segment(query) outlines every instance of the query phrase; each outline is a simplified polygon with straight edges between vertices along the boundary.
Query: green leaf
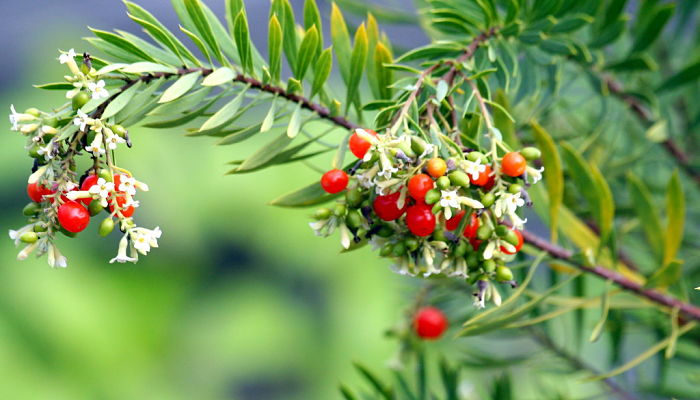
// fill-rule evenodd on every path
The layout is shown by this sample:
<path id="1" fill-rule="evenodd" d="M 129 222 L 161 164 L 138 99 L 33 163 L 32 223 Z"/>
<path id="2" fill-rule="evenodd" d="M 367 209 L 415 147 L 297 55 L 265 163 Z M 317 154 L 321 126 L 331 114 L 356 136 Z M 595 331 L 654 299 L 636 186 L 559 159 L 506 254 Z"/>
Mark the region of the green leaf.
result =
<path id="1" fill-rule="evenodd" d="M 245 10 L 243 0 L 226 0 L 225 3 L 226 14 L 226 18 L 230 33 L 233 38 L 234 36 L 234 25 L 236 18 L 240 12 Z"/>
<path id="2" fill-rule="evenodd" d="M 269 22 L 268 41 L 268 55 L 269 59 L 270 73 L 273 82 L 279 82 L 281 70 L 281 62 L 282 42 L 283 38 L 282 33 L 282 29 L 276 15 L 272 15 Z"/>
<path id="3" fill-rule="evenodd" d="M 203 87 L 187 95 L 181 97 L 174 101 L 158 105 L 157 107 L 148 113 L 148 116 L 162 115 L 161 116 L 175 115 L 192 110 L 199 106 L 206 98 L 207 95 L 212 91 L 212 87 Z"/>
<path id="4" fill-rule="evenodd" d="M 315 182 L 301 189 L 300 189 L 281 196 L 270 202 L 270 205 L 293 208 L 308 207 L 324 203 L 329 201 L 339 196 L 341 194 L 329 194 L 321 187 L 320 182 Z"/>
<path id="5" fill-rule="evenodd" d="M 290 118 L 287 129 L 286 133 L 288 137 L 292 139 L 296 137 L 300 131 L 301 125 L 301 112 L 302 104 L 298 103 Z"/>
<path id="6" fill-rule="evenodd" d="M 314 65 L 314 77 L 311 90 L 310 97 L 313 97 L 317 93 L 318 93 L 322 90 L 323 86 L 330 76 L 332 68 L 332 48 L 329 47 L 322 52 L 318 58 L 317 62 Z"/>
<path id="7" fill-rule="evenodd" d="M 608 240 L 613 228 L 614 220 L 615 204 L 612 192 L 608 184 L 603 175 L 595 165 L 590 165 L 590 171 L 595 183 L 598 200 L 600 233 L 601 239 L 604 242 Z"/>
<path id="8" fill-rule="evenodd" d="M 206 77 L 203 81 L 201 85 L 204 86 L 217 86 L 232 82 L 237 75 L 233 70 L 227 67 L 223 67 L 217 69 Z"/>
<path id="9" fill-rule="evenodd" d="M 683 262 L 679 260 L 673 260 L 655 271 L 646 283 L 646 286 L 652 288 L 667 288 L 680 280 L 682 276 L 682 266 Z"/>
<path id="10" fill-rule="evenodd" d="M 304 5 L 304 27 L 307 32 L 312 27 L 316 27 L 317 32 L 318 36 L 318 45 L 316 51 L 317 54 L 323 50 L 323 29 L 321 16 L 316 2 L 315 0 L 305 0 Z"/>
<path id="11" fill-rule="evenodd" d="M 630 197 L 632 201 L 632 205 L 644 231 L 648 243 L 658 260 L 661 260 L 663 237 L 663 232 L 658 212 L 652 201 L 651 193 L 643 181 L 631 172 L 628 172 L 627 177 L 629 183 Z"/>
<path id="12" fill-rule="evenodd" d="M 142 50 L 161 63 L 169 65 L 182 65 L 182 60 L 176 55 L 169 51 L 166 51 L 135 35 L 128 32 L 117 29 L 115 31 L 124 38 Z"/>
<path id="13" fill-rule="evenodd" d="M 71 90 L 75 88 L 72 84 L 64 82 L 58 82 L 56 83 L 50 83 L 39 85 L 32 85 L 36 88 L 46 90 L 59 90 L 63 91 L 67 90 Z"/>
<path id="14" fill-rule="evenodd" d="M 672 16 L 675 10 L 675 3 L 669 3 L 667 4 L 663 4 L 656 8 L 652 16 L 648 19 L 644 25 L 640 27 L 640 32 L 635 36 L 633 46 L 632 44 L 631 52 L 635 53 L 644 51 L 655 42 L 660 35 L 663 29 Z"/>
<path id="15" fill-rule="evenodd" d="M 133 85 L 124 91 L 116 97 L 113 101 L 108 104 L 103 113 L 101 117 L 102 119 L 106 119 L 111 117 L 115 115 L 125 107 L 126 107 L 140 88 L 143 82 L 139 80 Z"/>
<path id="16" fill-rule="evenodd" d="M 549 38 L 541 41 L 539 45 L 543 50 L 547 52 L 552 54 L 563 55 L 576 55 L 577 51 L 573 44 L 570 40 L 563 38 Z"/>
<path id="17" fill-rule="evenodd" d="M 351 57 L 351 61 L 350 75 L 347 83 L 346 112 L 348 110 L 358 94 L 359 90 L 358 91 L 367 56 L 368 46 L 368 39 L 364 23 L 356 30 L 354 46 Z"/>
<path id="18" fill-rule="evenodd" d="M 294 139 L 289 137 L 286 132 L 282 132 L 282 134 L 277 137 L 271 142 L 263 146 L 254 154 L 243 162 L 236 171 L 242 171 L 259 168 L 258 167 L 267 163 L 281 153 Z"/>
<path id="19" fill-rule="evenodd" d="M 498 89 L 496 92 L 493 104 L 498 104 L 498 107 L 494 107 L 493 114 L 494 125 L 501 133 L 506 143 L 514 148 L 519 148 L 520 144 L 516 134 L 516 127 L 514 122 L 508 111 L 511 107 L 505 93 L 502 89 Z"/>
<path id="20" fill-rule="evenodd" d="M 366 367 L 358 363 L 353 363 L 355 367 L 359 372 L 374 388 L 384 399 L 389 400 L 394 400 L 393 391 L 383 383 L 381 381 L 375 374 Z"/>
<path id="21" fill-rule="evenodd" d="M 168 73 L 175 74 L 179 71 L 175 68 L 170 66 L 154 63 L 148 62 L 139 62 L 130 64 L 120 68 L 121 72 L 134 74 L 153 73 Z"/>
<path id="22" fill-rule="evenodd" d="M 587 24 L 594 22 L 594 18 L 588 15 L 584 14 L 577 14 L 565 18 L 559 21 L 551 28 L 550 33 L 568 33 L 573 32 L 583 27 Z"/>
<path id="23" fill-rule="evenodd" d="M 612 284 L 612 281 L 608 280 L 605 287 L 602 295 L 601 304 L 601 316 L 599 320 L 593 330 L 589 339 L 590 342 L 596 342 L 599 338 L 602 332 L 608 317 L 609 312 L 610 300 L 610 288 Z"/>
<path id="24" fill-rule="evenodd" d="M 563 175 L 560 157 L 557 149 L 552 138 L 534 119 L 531 123 L 536 141 L 542 152 L 543 164 L 545 168 L 545 182 L 549 196 L 549 208 L 551 237 L 553 242 L 557 241 L 559 211 L 562 202 L 564 186 Z"/>
<path id="25" fill-rule="evenodd" d="M 246 90 L 244 89 L 211 117 L 200 127 L 199 132 L 203 132 L 215 129 L 229 122 L 234 118 L 242 103 Z"/>
<path id="26" fill-rule="evenodd" d="M 695 83 L 700 76 L 700 61 L 697 61 L 679 71 L 668 78 L 656 88 L 657 92 L 661 93 L 673 90 L 685 85 Z"/>
<path id="27" fill-rule="evenodd" d="M 180 26 L 180 30 L 186 34 L 192 41 L 202 53 L 206 58 L 209 63 L 213 65 L 213 62 L 210 55 L 209 51 L 202 40 L 196 34 L 182 26 Z"/>
<path id="28" fill-rule="evenodd" d="M 245 13 L 242 9 L 239 13 L 234 22 L 234 39 L 237 46 L 241 64 L 244 71 L 253 74 L 253 63 L 251 49 L 251 41 L 249 31 L 247 18 Z"/>
<path id="29" fill-rule="evenodd" d="M 393 71 L 385 65 L 390 64 L 394 61 L 392 55 L 389 49 L 382 43 L 377 43 L 374 52 L 374 75 L 375 77 L 374 82 L 379 99 L 390 99 L 392 96 L 392 91 L 390 86 L 393 84 Z"/>
<path id="30" fill-rule="evenodd" d="M 319 34 L 316 26 L 313 26 L 307 30 L 300 45 L 298 54 L 297 65 L 295 71 L 295 76 L 299 81 L 303 80 L 310 65 L 313 60 L 317 59 L 318 52 Z"/>
<path id="31" fill-rule="evenodd" d="M 128 126 L 140 122 L 147 113 L 154 107 L 156 107 L 159 96 L 154 96 L 155 93 L 165 81 L 165 78 L 159 78 L 159 79 L 148 82 L 145 89 L 135 95 L 130 103 L 115 116 L 115 122 Z"/>
<path id="32" fill-rule="evenodd" d="M 637 55 L 633 55 L 623 60 L 616 62 L 606 64 L 604 68 L 605 69 L 610 71 L 621 72 L 652 71 L 658 69 L 658 65 L 649 54 L 641 54 Z"/>
<path id="33" fill-rule="evenodd" d="M 156 60 L 136 46 L 129 41 L 113 33 L 96 29 L 89 28 L 96 36 L 104 41 L 113 45 L 120 49 L 125 51 L 143 60 L 151 61 L 152 62 L 156 62 Z"/>
<path id="34" fill-rule="evenodd" d="M 273 0 L 271 9 L 271 13 L 276 14 L 282 28 L 283 36 L 284 40 L 282 42 L 283 49 L 289 64 L 292 69 L 296 68 L 297 64 L 297 40 L 296 27 L 293 10 L 289 0 Z"/>
<path id="35" fill-rule="evenodd" d="M 349 32 L 342 13 L 335 3 L 332 3 L 332 8 L 330 20 L 332 42 L 336 57 L 338 61 L 338 65 L 343 81 L 347 84 L 349 81 L 351 73 L 351 56 L 352 50 Z"/>
<path id="36" fill-rule="evenodd" d="M 352 392 L 348 387 L 344 385 L 340 385 L 339 389 L 342 395 L 345 400 L 359 400 L 359 398 L 354 394 Z"/>
<path id="37" fill-rule="evenodd" d="M 273 125 L 275 120 L 276 104 L 276 97 L 272 99 L 269 111 L 261 124 L 260 132 L 263 133 L 268 131 Z"/>
<path id="38" fill-rule="evenodd" d="M 182 0 L 189 15 L 195 27 L 201 36 L 203 40 L 220 63 L 225 64 L 226 63 L 218 43 L 214 35 L 210 24 L 202 8 L 200 0 Z"/>
<path id="39" fill-rule="evenodd" d="M 202 72 L 197 71 L 183 76 L 170 86 L 163 94 L 158 103 L 166 103 L 174 100 L 181 97 L 191 89 L 197 82 Z"/>
<path id="40" fill-rule="evenodd" d="M 589 46 L 592 48 L 599 48 L 607 45 L 615 41 L 622 35 L 626 28 L 626 22 L 627 22 L 625 18 L 621 18 L 621 19 L 610 25 L 603 31 L 599 34 L 594 37 L 592 41 L 589 42 Z"/>
<path id="41" fill-rule="evenodd" d="M 431 60 L 441 58 L 450 58 L 458 56 L 464 49 L 462 44 L 453 42 L 449 42 L 445 43 L 436 43 L 417 48 L 407 52 L 400 56 L 395 62 L 404 63 L 417 60 Z"/>
<path id="42" fill-rule="evenodd" d="M 666 193 L 666 204 L 667 216 L 664 245 L 663 265 L 667 265 L 674 260 L 682 241 L 685 218 L 685 200 L 682 186 L 678 171 L 674 171 L 668 186 Z"/>

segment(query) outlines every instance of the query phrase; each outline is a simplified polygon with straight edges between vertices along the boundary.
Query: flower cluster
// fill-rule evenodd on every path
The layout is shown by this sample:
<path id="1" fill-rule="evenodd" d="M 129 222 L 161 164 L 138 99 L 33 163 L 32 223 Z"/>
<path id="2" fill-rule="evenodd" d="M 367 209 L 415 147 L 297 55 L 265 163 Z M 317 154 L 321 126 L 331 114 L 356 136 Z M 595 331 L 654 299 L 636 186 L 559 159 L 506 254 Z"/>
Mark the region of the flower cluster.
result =
<path id="1" fill-rule="evenodd" d="M 59 62 L 67 65 L 72 75 L 66 76 L 66 80 L 73 88 L 65 95 L 71 101 L 52 113 L 31 108 L 19 114 L 12 104 L 10 117 L 11 129 L 27 137 L 26 151 L 34 161 L 26 192 L 32 201 L 24 208 L 24 213 L 29 219 L 28 224 L 17 230 L 10 230 L 10 237 L 18 245 L 25 244 L 16 258 L 23 260 L 33 253 L 39 256 L 46 254 L 49 265 L 53 267 L 67 267 L 67 261 L 55 244 L 58 232 L 72 238 L 87 228 L 92 218 L 104 212 L 108 215 L 98 224 L 98 234 L 104 237 L 110 234 L 116 226 L 124 233 L 119 245 L 118 255 L 109 262 L 136 262 L 140 254 L 145 255 L 157 245 L 162 231 L 157 227 L 152 230 L 138 227 L 132 218 L 139 203 L 135 198 L 138 191 L 148 191 L 148 186 L 138 180 L 128 171 L 117 165 L 114 152 L 120 144 L 131 145 L 127 130 L 122 126 L 114 123 L 112 118 L 102 118 L 98 103 L 107 101 L 110 95 L 101 73 L 92 68 L 89 55 L 84 54 L 81 67 L 76 61 L 76 54 L 73 49 L 60 55 Z M 91 166 L 82 174 L 78 173 L 77 160 L 82 153 L 91 157 Z M 88 105 L 92 100 L 95 107 Z"/>
<path id="2" fill-rule="evenodd" d="M 400 274 L 425 277 L 440 275 L 467 279 L 476 286 L 475 304 L 481 308 L 489 298 L 499 305 L 501 296 L 490 280 L 515 285 L 512 272 L 505 264 L 513 259 L 523 245 L 522 229 L 526 220 L 519 215 L 521 206 L 531 205 L 526 188 L 541 179 L 543 169 L 529 166 L 528 162 L 541 157 L 538 149 L 530 147 L 514 152 L 499 140 L 489 153 L 461 147 L 446 137 L 432 144 L 427 138 L 411 133 L 397 135 L 389 131 L 381 135 L 369 129 L 357 129 L 348 141 L 351 152 L 360 160 L 347 171 L 336 169 L 323 174 L 321 185 L 326 192 L 334 194 L 344 192 L 333 209 L 324 208 L 317 211 L 311 226 L 318 236 L 328 236 L 338 229 L 344 249 L 355 248 L 367 243 L 380 251 L 380 255 L 395 259 L 393 269 Z"/>

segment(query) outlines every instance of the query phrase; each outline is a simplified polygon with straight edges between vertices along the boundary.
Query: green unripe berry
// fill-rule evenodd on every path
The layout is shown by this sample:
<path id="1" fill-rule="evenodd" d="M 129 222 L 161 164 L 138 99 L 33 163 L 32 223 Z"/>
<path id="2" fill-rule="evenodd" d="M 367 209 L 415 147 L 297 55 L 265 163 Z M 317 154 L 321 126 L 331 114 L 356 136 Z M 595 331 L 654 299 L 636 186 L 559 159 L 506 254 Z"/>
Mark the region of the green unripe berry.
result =
<path id="1" fill-rule="evenodd" d="M 381 248 L 380 252 L 380 256 L 383 257 L 387 257 L 393 254 L 393 244 L 389 243 L 388 243 Z"/>
<path id="2" fill-rule="evenodd" d="M 330 209 L 326 208 L 323 208 L 316 210 L 313 215 L 314 220 L 324 220 L 328 219 L 332 215 L 332 211 Z"/>
<path id="3" fill-rule="evenodd" d="M 512 194 L 517 194 L 521 192 L 522 186 L 519 184 L 511 184 L 508 188 L 508 192 Z"/>
<path id="4" fill-rule="evenodd" d="M 115 226 L 114 220 L 110 217 L 109 217 L 104 220 L 101 223 L 98 230 L 98 234 L 103 237 L 105 237 L 109 235 L 113 230 Z"/>
<path id="5" fill-rule="evenodd" d="M 512 281 L 513 279 L 513 274 L 511 269 L 507 267 L 503 266 L 498 266 L 496 269 L 496 280 L 499 282 L 505 282 Z"/>
<path id="6" fill-rule="evenodd" d="M 26 110 L 25 109 L 25 114 L 28 114 L 38 118 L 39 117 L 41 116 L 40 110 L 39 110 L 36 108 L 30 108 Z"/>
<path id="7" fill-rule="evenodd" d="M 406 246 L 403 242 L 399 242 L 394 245 L 392 252 L 393 256 L 398 257 L 403 256 L 406 252 Z"/>
<path id="8" fill-rule="evenodd" d="M 441 210 L 442 212 L 442 206 L 438 203 L 439 204 L 435 204 L 431 210 L 431 212 L 434 214 L 438 214 Z"/>
<path id="9" fill-rule="evenodd" d="M 76 94 L 72 99 L 72 106 L 73 110 L 78 110 L 90 101 L 90 96 L 87 92 L 81 91 Z"/>
<path id="10" fill-rule="evenodd" d="M 508 230 L 508 231 L 504 238 L 506 241 L 514 246 L 518 246 L 519 242 L 519 238 L 515 232 L 509 229 Z"/>
<path id="11" fill-rule="evenodd" d="M 128 132 L 122 125 L 113 125 L 111 128 L 112 131 L 117 135 L 122 138 L 124 138 L 127 136 Z"/>
<path id="12" fill-rule="evenodd" d="M 38 240 L 38 236 L 37 233 L 33 232 L 25 232 L 20 236 L 20 240 L 25 243 L 32 244 L 30 243 L 34 243 Z"/>
<path id="13" fill-rule="evenodd" d="M 392 236 L 394 233 L 394 229 L 387 225 L 382 225 L 377 232 L 378 236 L 386 238 Z"/>
<path id="14" fill-rule="evenodd" d="M 448 240 L 446 236 L 445 235 L 445 231 L 441 229 L 437 229 L 433 232 L 432 236 L 433 240 L 437 241 L 441 241 L 445 242 Z"/>
<path id="15" fill-rule="evenodd" d="M 101 169 L 98 173 L 98 177 L 103 179 L 108 182 L 112 182 L 113 180 L 112 175 L 109 171 L 105 169 Z"/>
<path id="16" fill-rule="evenodd" d="M 467 154 L 467 159 L 470 161 L 475 162 L 478 160 L 482 160 L 482 162 L 485 158 L 484 154 L 481 154 L 483 153 L 476 151 L 474 151 Z"/>
<path id="17" fill-rule="evenodd" d="M 441 176 L 436 182 L 438 188 L 444 190 L 449 188 L 451 183 L 450 178 L 449 178 L 446 176 Z"/>
<path id="18" fill-rule="evenodd" d="M 464 242 L 460 242 L 455 248 L 453 252 L 454 257 L 462 257 L 466 254 L 468 249 L 468 245 Z"/>
<path id="19" fill-rule="evenodd" d="M 93 216 L 97 215 L 104 210 L 104 208 L 100 202 L 100 200 L 93 200 L 89 203 L 88 210 L 91 216 L 95 217 Z"/>
<path id="20" fill-rule="evenodd" d="M 407 250 L 412 252 L 413 251 L 417 250 L 419 246 L 419 242 L 418 239 L 412 237 L 408 237 L 404 242 Z"/>
<path id="21" fill-rule="evenodd" d="M 467 256 L 466 260 L 468 268 L 470 271 L 474 271 L 478 269 L 479 265 L 478 264 L 478 257 L 476 253 L 471 253 Z"/>
<path id="22" fill-rule="evenodd" d="M 497 236 L 502 238 L 506 236 L 510 230 L 507 226 L 503 225 L 498 225 L 495 229 L 495 234 L 496 232 Z"/>
<path id="23" fill-rule="evenodd" d="M 495 195 L 492 193 L 487 193 L 481 196 L 481 203 L 487 208 L 494 204 L 495 200 Z"/>
<path id="24" fill-rule="evenodd" d="M 353 229 L 357 229 L 361 227 L 363 218 L 357 210 L 353 210 L 355 211 L 350 211 L 347 215 L 345 220 L 348 227 L 352 228 Z"/>
<path id="25" fill-rule="evenodd" d="M 335 206 L 334 213 L 335 215 L 339 217 L 340 217 L 346 214 L 347 210 L 347 208 L 345 204 L 338 204 Z"/>
<path id="26" fill-rule="evenodd" d="M 59 122 L 57 117 L 52 117 L 45 120 L 44 121 L 44 125 L 46 125 L 55 128 L 57 127 Z"/>
<path id="27" fill-rule="evenodd" d="M 362 194 L 358 188 L 354 188 L 349 190 L 346 192 L 346 202 L 348 206 L 352 208 L 356 208 L 360 206 L 362 203 L 364 199 Z"/>
<path id="28" fill-rule="evenodd" d="M 441 196 L 441 192 L 436 189 L 432 189 L 426 193 L 425 198 L 425 203 L 429 205 L 435 204 L 436 203 L 440 200 Z"/>
<path id="29" fill-rule="evenodd" d="M 486 273 L 491 273 L 495 271 L 496 269 L 496 264 L 494 260 L 490 259 L 489 260 L 485 260 L 482 264 L 482 267 Z"/>
<path id="30" fill-rule="evenodd" d="M 540 158 L 541 156 L 541 152 L 538 148 L 532 147 L 526 147 L 521 150 L 520 153 L 527 161 L 532 161 Z"/>
<path id="31" fill-rule="evenodd" d="M 26 216 L 33 216 L 37 214 L 40 210 L 40 206 L 36 203 L 32 202 L 26 205 L 23 210 L 23 214 Z"/>
<path id="32" fill-rule="evenodd" d="M 491 228 L 489 226 L 483 225 L 482 224 L 477 231 L 477 238 L 480 240 L 487 240 L 491 237 L 493 232 Z"/>
<path id="33" fill-rule="evenodd" d="M 38 233 L 45 232 L 48 230 L 46 224 L 40 223 L 36 223 L 33 227 L 33 231 Z"/>
<path id="34" fill-rule="evenodd" d="M 466 187 L 464 188 L 469 187 L 470 183 L 470 181 L 468 175 L 462 171 L 456 170 L 447 175 L 451 183 L 455 186 Z"/>

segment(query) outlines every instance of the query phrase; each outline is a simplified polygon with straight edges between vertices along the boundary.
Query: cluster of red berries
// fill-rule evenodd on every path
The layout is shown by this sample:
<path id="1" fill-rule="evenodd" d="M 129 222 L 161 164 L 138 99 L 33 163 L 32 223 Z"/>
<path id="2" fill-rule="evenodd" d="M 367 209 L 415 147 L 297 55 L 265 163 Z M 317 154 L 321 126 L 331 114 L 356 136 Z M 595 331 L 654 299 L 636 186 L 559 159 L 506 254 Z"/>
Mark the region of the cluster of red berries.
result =
<path id="1" fill-rule="evenodd" d="M 527 162 L 540 157 L 539 149 L 531 148 L 507 152 L 497 159 L 491 154 L 487 155 L 475 150 L 448 157 L 439 157 L 436 151 L 421 159 L 421 139 L 411 137 L 409 148 L 396 140 L 369 130 L 353 133 L 349 141 L 349 149 L 360 160 L 348 170 L 334 169 L 323 174 L 320 183 L 326 193 L 337 194 L 345 191 L 345 197 L 339 200 L 335 210 L 320 209 L 314 217 L 320 222 L 313 225 L 319 234 L 329 234 L 334 225 L 347 227 L 353 236 L 356 246 L 368 240 L 380 245 L 380 255 L 397 259 L 413 273 L 420 272 L 427 276 L 434 273 L 467 277 L 473 282 L 492 279 L 514 284 L 512 271 L 504 265 L 508 258 L 520 251 L 523 245 L 523 234 L 511 225 L 522 226 L 523 221 L 515 213 L 517 207 L 529 201 L 525 188 L 528 184 L 528 171 L 537 176 L 542 172 L 528 167 Z M 420 262 L 430 263 L 442 256 L 440 267 L 419 267 Z M 511 220 L 509 224 L 504 223 L 505 217 Z"/>

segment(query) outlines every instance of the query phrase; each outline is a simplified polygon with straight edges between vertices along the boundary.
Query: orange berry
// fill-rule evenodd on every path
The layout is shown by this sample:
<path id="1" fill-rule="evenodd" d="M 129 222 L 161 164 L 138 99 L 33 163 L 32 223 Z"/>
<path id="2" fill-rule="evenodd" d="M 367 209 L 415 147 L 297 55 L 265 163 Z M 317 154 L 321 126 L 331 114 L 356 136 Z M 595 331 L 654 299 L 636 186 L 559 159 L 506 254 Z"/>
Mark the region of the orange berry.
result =
<path id="1" fill-rule="evenodd" d="M 439 158 L 434 158 L 428 161 L 427 170 L 430 175 L 435 178 L 439 178 L 445 174 L 447 169 L 447 164 L 443 159 Z"/>

